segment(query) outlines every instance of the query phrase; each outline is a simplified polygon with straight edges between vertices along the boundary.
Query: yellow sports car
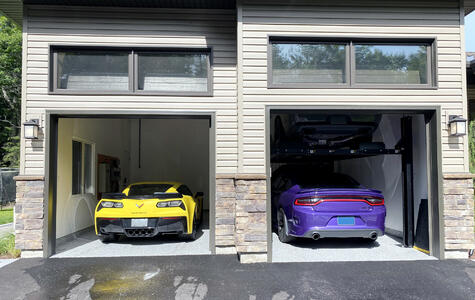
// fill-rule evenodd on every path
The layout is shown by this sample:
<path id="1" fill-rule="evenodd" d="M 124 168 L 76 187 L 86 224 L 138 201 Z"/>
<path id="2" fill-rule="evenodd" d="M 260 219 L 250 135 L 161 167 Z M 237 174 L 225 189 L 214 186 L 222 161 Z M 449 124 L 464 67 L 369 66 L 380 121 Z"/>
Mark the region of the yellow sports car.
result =
<path id="1" fill-rule="evenodd" d="M 111 193 L 103 195 L 95 210 L 95 227 L 96 233 L 103 242 L 115 241 L 121 234 L 129 237 L 151 237 L 161 234 L 178 234 L 188 239 L 196 240 L 197 228 L 202 219 L 203 201 L 203 193 L 199 192 L 194 196 L 187 186 L 178 182 L 142 182 L 131 184 L 121 193 Z"/>

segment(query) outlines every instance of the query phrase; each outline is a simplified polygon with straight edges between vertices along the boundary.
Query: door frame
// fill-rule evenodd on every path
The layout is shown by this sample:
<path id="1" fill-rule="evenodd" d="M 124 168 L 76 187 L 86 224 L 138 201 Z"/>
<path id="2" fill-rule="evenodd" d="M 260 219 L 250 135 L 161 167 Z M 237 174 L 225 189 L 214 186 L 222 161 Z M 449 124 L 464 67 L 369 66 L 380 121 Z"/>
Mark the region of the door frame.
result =
<path id="1" fill-rule="evenodd" d="M 211 254 L 215 254 L 216 250 L 215 231 L 216 223 L 215 225 L 216 173 L 216 113 L 213 111 L 173 111 L 151 110 L 45 110 L 45 195 L 47 195 L 44 205 L 45 218 L 43 232 L 43 257 L 50 257 L 56 253 L 56 220 L 57 186 L 57 168 L 58 146 L 58 120 L 61 118 L 128 119 L 209 119 L 209 132 L 208 136 L 209 142 L 209 222 L 210 236 L 209 245 Z"/>
<path id="2" fill-rule="evenodd" d="M 270 159 L 271 147 L 270 137 L 271 131 L 271 111 L 280 110 L 288 110 L 303 111 L 307 110 L 328 112 L 329 111 L 355 113 L 370 113 L 393 114 L 420 114 L 425 116 L 426 128 L 426 141 L 427 165 L 429 212 L 429 233 L 430 255 L 440 259 L 444 259 L 445 240 L 443 226 L 443 189 L 442 156 L 441 107 L 432 105 L 407 107 L 389 105 L 385 106 L 379 105 L 309 105 L 266 105 L 265 110 L 265 164 L 267 183 L 267 202 L 266 209 L 268 262 L 272 262 L 272 239 L 271 186 L 271 163 Z"/>

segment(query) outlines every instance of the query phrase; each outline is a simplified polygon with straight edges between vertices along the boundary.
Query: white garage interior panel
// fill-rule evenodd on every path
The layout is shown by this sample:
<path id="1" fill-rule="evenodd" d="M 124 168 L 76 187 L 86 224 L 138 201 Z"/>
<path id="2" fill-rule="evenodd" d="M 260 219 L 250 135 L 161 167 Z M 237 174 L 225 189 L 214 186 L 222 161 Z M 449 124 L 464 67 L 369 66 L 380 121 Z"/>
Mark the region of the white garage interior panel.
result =
<path id="1" fill-rule="evenodd" d="M 350 261 L 413 260 L 436 259 L 411 247 L 404 247 L 403 241 L 404 221 L 404 180 L 402 155 L 397 151 L 401 149 L 401 120 L 405 117 L 412 117 L 413 169 L 414 224 L 414 236 L 417 230 L 419 207 L 422 199 L 429 199 L 428 188 L 426 130 L 426 124 L 423 114 L 411 114 L 382 114 L 377 128 L 372 135 L 372 142 L 383 142 L 386 149 L 392 150 L 396 149 L 395 153 L 370 156 L 322 157 L 305 158 L 301 161 L 293 159 L 287 163 L 281 160 L 274 160 L 271 155 L 271 164 L 273 172 L 283 165 L 299 163 L 314 164 L 319 171 L 318 165 L 323 162 L 332 166 L 334 172 L 345 174 L 350 176 L 365 187 L 381 191 L 385 199 L 386 214 L 385 225 L 385 235 L 379 238 L 374 242 L 366 239 L 354 238 L 323 238 L 316 241 L 304 238 L 300 238 L 288 244 L 280 242 L 276 233 L 272 232 L 272 262 L 334 261 Z M 278 111 L 271 111 L 270 118 L 270 128 L 271 140 L 275 134 L 274 122 L 277 115 L 281 117 L 286 132 L 289 128 L 289 116 Z M 336 112 L 340 116 L 342 113 Z"/>
<path id="2" fill-rule="evenodd" d="M 210 254 L 209 211 L 210 187 L 209 183 L 210 173 L 210 120 L 206 118 L 77 118 L 59 118 L 58 125 L 56 232 L 56 257 L 101 256 L 177 255 L 182 254 Z M 194 194 L 204 192 L 204 219 L 198 234 L 199 238 L 195 241 L 184 241 L 175 236 L 160 236 L 153 238 L 122 238 L 116 243 L 104 244 L 96 238 L 94 231 L 94 212 L 100 194 L 104 192 L 120 192 L 131 183 L 145 181 L 177 181 L 186 184 Z M 80 192 L 73 193 L 75 179 L 73 173 L 74 156 L 77 161 L 79 156 L 73 154 L 73 143 L 82 145 L 81 156 L 81 184 Z M 90 148 L 92 155 L 87 154 Z"/>

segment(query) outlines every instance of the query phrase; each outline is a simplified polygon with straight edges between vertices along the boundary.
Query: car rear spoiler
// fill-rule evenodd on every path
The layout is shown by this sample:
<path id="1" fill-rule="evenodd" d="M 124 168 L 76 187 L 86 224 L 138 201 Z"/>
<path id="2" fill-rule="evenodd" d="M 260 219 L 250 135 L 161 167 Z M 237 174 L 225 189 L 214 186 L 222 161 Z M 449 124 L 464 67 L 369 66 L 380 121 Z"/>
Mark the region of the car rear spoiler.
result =
<path id="1" fill-rule="evenodd" d="M 140 200 L 149 199 L 168 199 L 181 198 L 184 196 L 180 193 L 170 193 L 160 192 L 156 192 L 152 195 L 136 195 L 130 196 L 130 197 L 123 193 L 103 193 L 101 199 L 119 200 L 130 199 Z"/>

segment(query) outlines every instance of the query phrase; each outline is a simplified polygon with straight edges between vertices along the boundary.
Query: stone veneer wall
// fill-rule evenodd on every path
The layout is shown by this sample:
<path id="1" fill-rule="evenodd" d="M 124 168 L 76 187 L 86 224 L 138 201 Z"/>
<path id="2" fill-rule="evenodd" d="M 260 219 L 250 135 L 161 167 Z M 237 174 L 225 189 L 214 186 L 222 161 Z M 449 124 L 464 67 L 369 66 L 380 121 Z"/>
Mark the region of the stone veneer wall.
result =
<path id="1" fill-rule="evenodd" d="M 231 254 L 236 253 L 236 246 L 234 233 L 235 231 L 236 209 L 236 194 L 233 175 L 223 175 L 216 179 L 216 210 L 215 208 L 216 216 L 215 238 L 216 246 L 216 254 Z"/>
<path id="2" fill-rule="evenodd" d="M 235 175 L 219 175 L 217 179 L 216 196 L 216 251 L 218 254 L 229 253 L 238 253 L 241 262 L 245 263 L 256 262 L 267 262 L 267 234 L 266 211 L 266 186 L 266 175 L 242 174 Z"/>
<path id="3" fill-rule="evenodd" d="M 22 257 L 35 256 L 42 256 L 43 244 L 44 212 L 44 177 L 22 176 L 15 177 L 16 183 L 15 225 L 15 242 L 16 248 L 22 250 Z"/>
<path id="4" fill-rule="evenodd" d="M 267 188 L 265 175 L 231 174 L 233 175 L 218 175 L 216 182 L 216 253 L 222 254 L 238 253 L 242 263 L 267 261 L 267 239 L 266 198 Z M 473 178 L 453 175 L 444 177 L 444 211 L 443 215 L 446 258 L 467 258 L 467 250 L 475 248 L 474 221 L 474 197 Z M 15 223 L 16 247 L 22 251 L 22 256 L 41 256 L 43 248 L 44 208 L 44 177 L 16 176 L 17 189 L 15 209 Z"/>
<path id="5" fill-rule="evenodd" d="M 467 258 L 469 249 L 475 249 L 474 220 L 474 195 L 473 180 L 470 175 L 465 176 L 449 175 L 444 176 L 444 211 L 443 216 L 445 240 L 445 258 Z"/>

